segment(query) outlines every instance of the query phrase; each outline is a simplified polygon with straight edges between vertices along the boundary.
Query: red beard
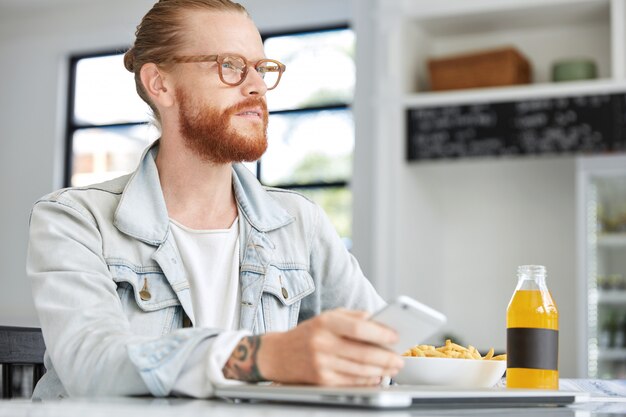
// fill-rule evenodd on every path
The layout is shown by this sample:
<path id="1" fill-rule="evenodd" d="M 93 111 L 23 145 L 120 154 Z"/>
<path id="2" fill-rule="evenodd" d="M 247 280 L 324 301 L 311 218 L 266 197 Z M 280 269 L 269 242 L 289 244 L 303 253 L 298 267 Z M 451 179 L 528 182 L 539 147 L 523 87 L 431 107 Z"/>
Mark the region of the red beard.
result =
<path id="1" fill-rule="evenodd" d="M 176 97 L 179 104 L 179 113 L 180 131 L 187 147 L 205 161 L 220 164 L 245 161 L 251 162 L 259 159 L 268 147 L 267 136 L 268 115 L 267 106 L 264 100 L 260 98 L 249 98 L 238 104 L 230 107 L 221 112 L 209 106 L 195 106 L 184 92 L 177 90 Z M 260 107 L 262 111 L 262 124 L 251 128 L 250 134 L 246 135 L 235 130 L 231 125 L 231 119 L 235 114 L 253 107 Z"/>

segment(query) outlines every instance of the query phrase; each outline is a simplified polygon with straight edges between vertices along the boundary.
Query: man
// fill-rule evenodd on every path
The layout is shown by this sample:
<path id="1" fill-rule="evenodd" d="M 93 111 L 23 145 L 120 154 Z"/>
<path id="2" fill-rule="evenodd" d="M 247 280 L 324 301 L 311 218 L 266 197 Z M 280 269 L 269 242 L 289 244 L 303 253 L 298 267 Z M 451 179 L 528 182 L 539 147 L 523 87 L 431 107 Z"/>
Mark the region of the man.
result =
<path id="1" fill-rule="evenodd" d="M 395 341 L 395 332 L 367 320 L 368 313 L 384 305 L 343 245 L 320 208 L 296 192 L 263 188 L 239 162 L 257 160 L 266 149 L 267 108 L 264 94 L 279 82 L 285 66 L 265 58 L 260 34 L 242 6 L 227 0 L 162 0 L 155 4 L 137 28 L 135 45 L 125 54 L 125 66 L 135 74 L 138 93 L 150 106 L 161 129 L 161 139 L 147 149 L 135 173 L 101 184 L 57 191 L 39 200 L 32 211 L 27 268 L 47 348 L 47 373 L 36 387 L 35 397 L 47 398 L 70 395 L 166 395 L 211 396 L 215 384 L 270 380 L 280 382 L 331 385 L 369 385 L 378 383 L 383 376 L 396 374 L 402 364 L 401 357 L 378 346 Z"/>

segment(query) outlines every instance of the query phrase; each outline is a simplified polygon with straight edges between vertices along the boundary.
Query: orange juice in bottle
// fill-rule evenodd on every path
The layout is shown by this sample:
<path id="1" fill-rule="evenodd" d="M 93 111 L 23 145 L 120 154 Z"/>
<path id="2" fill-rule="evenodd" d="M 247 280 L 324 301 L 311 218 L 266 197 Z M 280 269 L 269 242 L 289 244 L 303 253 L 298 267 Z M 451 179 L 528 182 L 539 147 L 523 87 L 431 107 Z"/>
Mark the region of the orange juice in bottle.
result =
<path id="1" fill-rule="evenodd" d="M 518 283 L 507 309 L 507 365 L 506 382 L 507 388 L 523 388 L 558 389 L 559 384 L 558 369 L 558 311 L 555 303 L 546 285 L 546 270 L 544 266 L 532 265 L 518 266 Z"/>

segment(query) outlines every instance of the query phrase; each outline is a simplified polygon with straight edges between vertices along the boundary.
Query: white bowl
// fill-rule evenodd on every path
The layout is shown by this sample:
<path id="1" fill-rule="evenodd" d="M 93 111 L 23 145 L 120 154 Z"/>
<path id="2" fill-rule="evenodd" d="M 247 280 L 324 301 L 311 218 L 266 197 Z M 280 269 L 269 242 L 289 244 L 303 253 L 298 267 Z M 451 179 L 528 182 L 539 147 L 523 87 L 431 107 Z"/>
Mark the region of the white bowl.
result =
<path id="1" fill-rule="evenodd" d="M 484 388 L 493 387 L 502 377 L 506 369 L 506 361 L 444 358 L 416 357 L 404 357 L 404 366 L 394 378 L 398 384 L 417 385 L 426 385 L 471 388 Z"/>

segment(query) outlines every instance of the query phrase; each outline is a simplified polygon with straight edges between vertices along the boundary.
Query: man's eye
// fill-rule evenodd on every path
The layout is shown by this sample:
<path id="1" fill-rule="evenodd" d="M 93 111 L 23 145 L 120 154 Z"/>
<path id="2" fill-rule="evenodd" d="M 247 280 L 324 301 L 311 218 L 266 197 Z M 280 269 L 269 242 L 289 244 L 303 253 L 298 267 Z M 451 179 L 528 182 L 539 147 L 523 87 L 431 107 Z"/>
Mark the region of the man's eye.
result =
<path id="1" fill-rule="evenodd" d="M 223 64 L 222 62 L 222 69 L 233 71 L 240 72 L 244 69 L 243 68 L 233 63 L 228 62 L 224 62 Z"/>

